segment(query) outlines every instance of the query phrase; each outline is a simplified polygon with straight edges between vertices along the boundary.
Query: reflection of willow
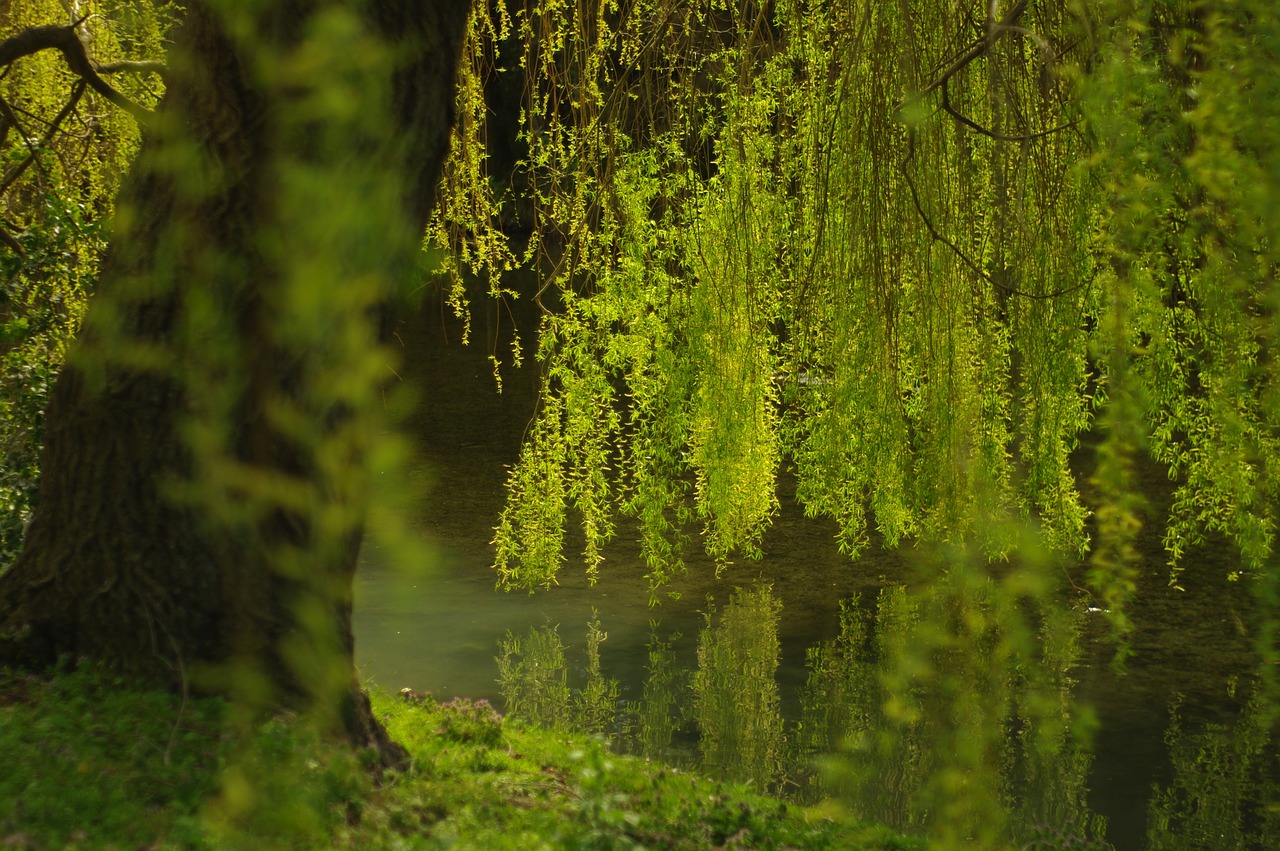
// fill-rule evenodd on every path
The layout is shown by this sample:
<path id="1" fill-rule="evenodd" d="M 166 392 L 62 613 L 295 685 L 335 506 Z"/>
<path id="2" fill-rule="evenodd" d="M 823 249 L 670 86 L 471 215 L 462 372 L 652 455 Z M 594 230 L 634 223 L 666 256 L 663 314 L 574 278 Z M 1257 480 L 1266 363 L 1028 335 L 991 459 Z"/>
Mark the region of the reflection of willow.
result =
<path id="1" fill-rule="evenodd" d="M 1023 844 L 1037 837 L 1089 842 L 1103 831 L 1102 819 L 1088 815 L 1085 800 L 1089 756 L 1071 740 L 1069 669 L 1078 661 L 1078 616 L 1048 602 L 1044 588 L 1033 587 L 1030 574 L 1015 570 L 1000 578 L 964 564 L 955 564 L 922 592 L 888 587 L 877 600 L 874 613 L 860 607 L 856 598 L 842 609 L 840 636 L 808 652 L 809 679 L 802 697 L 802 716 L 796 743 L 802 757 L 840 749 L 818 786 L 822 793 L 838 795 L 863 816 L 906 830 L 927 830 L 938 847 L 1002 847 L 1011 840 Z"/>
<path id="2" fill-rule="evenodd" d="M 523 636 L 508 635 L 500 644 L 500 654 L 496 659 L 505 710 L 512 716 L 536 725 L 553 729 L 567 729 L 594 735 L 613 736 L 618 725 L 616 708 L 620 687 L 616 680 L 604 677 L 601 666 L 600 645 L 607 637 L 594 610 L 585 635 L 585 678 L 576 688 L 570 688 L 565 646 L 556 626 L 533 627 Z"/>
<path id="3" fill-rule="evenodd" d="M 672 643 L 680 638 L 678 632 L 665 641 L 657 634 L 657 622 L 651 621 L 646 670 L 642 701 L 628 705 L 632 717 L 636 751 L 646 757 L 674 757 L 671 740 L 682 721 L 683 714 L 679 700 L 683 676 L 677 665 Z"/>
<path id="4" fill-rule="evenodd" d="M 698 668 L 693 680 L 694 711 L 700 734 L 699 746 L 705 768 L 753 782 L 764 789 L 782 777 L 784 733 L 776 675 L 780 653 L 777 628 L 781 605 L 767 584 L 748 589 L 737 589 L 717 620 L 712 612 L 706 615 L 706 626 L 699 637 Z"/>
<path id="5" fill-rule="evenodd" d="M 500 654 L 497 658 L 499 677 L 506 712 L 527 722 L 550 728 L 561 728 L 567 721 L 570 701 L 564 645 L 556 627 L 530 628 L 524 636 L 509 635 L 500 644 Z"/>
<path id="6" fill-rule="evenodd" d="M 1177 851 L 1206 848 L 1257 849 L 1274 848 L 1280 845 L 1280 750 L 1276 749 L 1276 715 L 1267 711 L 1263 700 L 1256 693 L 1234 725 L 1211 724 L 1195 734 L 1185 731 L 1179 709 L 1176 704 L 1166 737 L 1174 776 L 1170 785 L 1155 790 L 1148 813 L 1148 851 Z"/>
<path id="7" fill-rule="evenodd" d="M 869 609 L 856 597 L 842 605 L 838 636 L 807 651 L 808 679 L 800 695 L 800 719 L 789 727 L 783 717 L 778 683 L 780 603 L 767 584 L 734 591 L 727 605 L 709 611 L 698 639 L 697 668 L 687 683 L 671 644 L 652 629 L 642 701 L 629 704 L 625 718 L 615 718 L 617 684 L 601 674 L 598 619 L 588 625 L 586 679 L 576 690 L 568 686 L 565 648 L 553 626 L 503 641 L 499 675 L 509 712 L 532 722 L 596 733 L 623 730 L 629 734 L 616 744 L 643 755 L 679 759 L 672 737 L 686 720 L 685 703 L 698 730 L 698 750 L 704 770 L 767 788 L 806 778 L 816 761 L 829 769 L 807 780 L 810 798 L 836 796 L 859 815 L 906 831 L 928 833 L 935 847 L 1101 847 L 1104 820 L 1088 813 L 1085 797 L 1091 757 L 1071 738 L 1071 670 L 1079 661 L 1080 614 L 1057 603 L 1043 566 L 1006 567 L 998 575 L 961 558 L 921 591 L 887 587 Z"/>

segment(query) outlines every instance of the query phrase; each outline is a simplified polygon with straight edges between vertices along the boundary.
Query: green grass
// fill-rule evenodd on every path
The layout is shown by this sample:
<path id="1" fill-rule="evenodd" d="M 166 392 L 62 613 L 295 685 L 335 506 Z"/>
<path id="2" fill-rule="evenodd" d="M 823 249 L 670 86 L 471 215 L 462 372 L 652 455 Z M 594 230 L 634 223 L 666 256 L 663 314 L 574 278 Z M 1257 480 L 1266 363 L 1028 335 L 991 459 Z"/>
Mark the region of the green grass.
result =
<path id="1" fill-rule="evenodd" d="M 921 847 L 883 829 L 832 820 L 751 791 L 634 758 L 613 755 L 600 741 L 527 727 L 501 718 L 487 704 L 373 695 L 375 710 L 413 757 L 410 769 L 373 782 L 358 753 L 327 745 L 301 723 L 280 717 L 255 726 L 248 738 L 231 735 L 226 704 L 136 689 L 88 669 L 46 678 L 0 669 L 0 846 L 22 848 L 411 848 L 506 849 L 753 848 L 856 849 Z"/>

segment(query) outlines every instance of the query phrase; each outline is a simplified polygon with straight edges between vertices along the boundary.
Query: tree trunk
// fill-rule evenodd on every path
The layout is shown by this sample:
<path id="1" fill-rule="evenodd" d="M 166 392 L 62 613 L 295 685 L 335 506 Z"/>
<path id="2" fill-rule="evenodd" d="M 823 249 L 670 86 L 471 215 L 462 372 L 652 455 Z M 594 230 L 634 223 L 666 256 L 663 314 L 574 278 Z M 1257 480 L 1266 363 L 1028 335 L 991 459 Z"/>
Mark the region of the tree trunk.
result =
<path id="1" fill-rule="evenodd" d="M 334 355 L 295 342 L 294 323 L 334 323 L 335 334 L 350 333 L 351 305 L 299 301 L 296 264 L 317 263 L 320 275 L 342 273 L 355 288 L 367 280 L 388 281 L 410 269 L 450 138 L 456 70 L 469 4 L 455 0 L 371 0 L 357 5 L 295 0 L 263 4 L 191 3 L 174 39 L 165 99 L 145 131 L 145 144 L 123 194 L 119 220 L 83 333 L 49 400 L 39 502 L 20 557 L 0 578 L 0 647 L 33 663 L 64 656 L 95 658 L 126 674 L 212 691 L 249 694 L 266 706 L 338 705 L 338 721 L 355 742 L 395 755 L 357 688 L 352 658 L 350 599 L 364 494 L 356 395 L 326 387 Z M 334 208 L 300 211 L 286 199 L 308 190 Z M 343 221 L 379 223 L 354 242 L 344 236 Z M 309 415 L 310 423 L 292 424 L 281 409 Z M 332 228 L 306 217 L 338 216 Z M 387 296 L 374 285 L 368 304 Z M 354 318 L 372 325 L 375 309 Z"/>

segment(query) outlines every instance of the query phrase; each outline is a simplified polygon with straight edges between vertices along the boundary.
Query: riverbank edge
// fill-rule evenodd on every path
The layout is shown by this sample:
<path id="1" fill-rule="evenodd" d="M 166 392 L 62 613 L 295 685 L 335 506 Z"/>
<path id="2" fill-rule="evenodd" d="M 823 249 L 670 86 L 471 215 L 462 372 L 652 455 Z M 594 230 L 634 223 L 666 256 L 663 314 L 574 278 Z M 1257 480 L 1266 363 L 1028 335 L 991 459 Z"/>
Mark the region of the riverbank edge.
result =
<path id="1" fill-rule="evenodd" d="M 139 689 L 88 667 L 50 676 L 0 669 L 0 846 L 16 848 L 253 848 L 558 849 L 703 848 L 918 849 L 925 845 L 884 828 L 801 808 L 738 786 L 632 757 L 614 755 L 598 740 L 533 728 L 503 718 L 485 702 L 456 699 L 441 703 L 427 695 L 371 693 L 375 711 L 411 756 L 410 768 L 373 781 L 359 754 L 327 744 L 298 720 L 280 716 L 251 726 L 247 735 L 233 735 L 234 713 L 225 702 Z"/>

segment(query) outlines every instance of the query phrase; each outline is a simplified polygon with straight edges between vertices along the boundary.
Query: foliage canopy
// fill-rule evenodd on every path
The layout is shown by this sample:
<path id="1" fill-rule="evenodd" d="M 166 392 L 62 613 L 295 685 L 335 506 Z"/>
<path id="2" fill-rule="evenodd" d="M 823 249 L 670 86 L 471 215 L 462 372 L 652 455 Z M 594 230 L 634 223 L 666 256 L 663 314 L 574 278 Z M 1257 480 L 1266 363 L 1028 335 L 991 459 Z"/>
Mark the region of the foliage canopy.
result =
<path id="1" fill-rule="evenodd" d="M 1091 553 L 1090 583 L 1121 631 L 1136 579 L 1132 541 L 1144 518 L 1135 465 L 1144 451 L 1167 469 L 1176 489 L 1164 536 L 1176 582 L 1179 557 L 1208 534 L 1225 534 L 1268 599 L 1273 579 L 1280 398 L 1275 367 L 1277 123 L 1274 86 L 1280 15 L 1262 0 L 962 3 L 924 0 L 893 4 L 638 1 L 475 10 L 454 160 L 434 234 L 453 243 L 463 264 L 497 273 L 515 258 L 495 227 L 519 215 L 484 176 L 485 75 L 518 62 L 525 78 L 519 133 L 526 153 L 512 181 L 533 199 L 527 260 L 544 271 L 538 354 L 546 378 L 540 412 L 510 482 L 511 499 L 495 535 L 501 582 L 529 588 L 552 583 L 563 560 L 565 523 L 581 520 L 587 569 L 596 572 L 619 512 L 636 517 L 654 591 L 681 570 L 688 521 L 700 521 L 707 550 L 721 561 L 755 553 L 775 509 L 778 474 L 793 469 L 805 510 L 837 519 L 842 547 L 854 556 L 872 540 L 967 542 L 994 558 L 1008 556 L 1019 534 L 1002 519 L 1032 518 L 1047 546 L 1070 557 Z"/>

